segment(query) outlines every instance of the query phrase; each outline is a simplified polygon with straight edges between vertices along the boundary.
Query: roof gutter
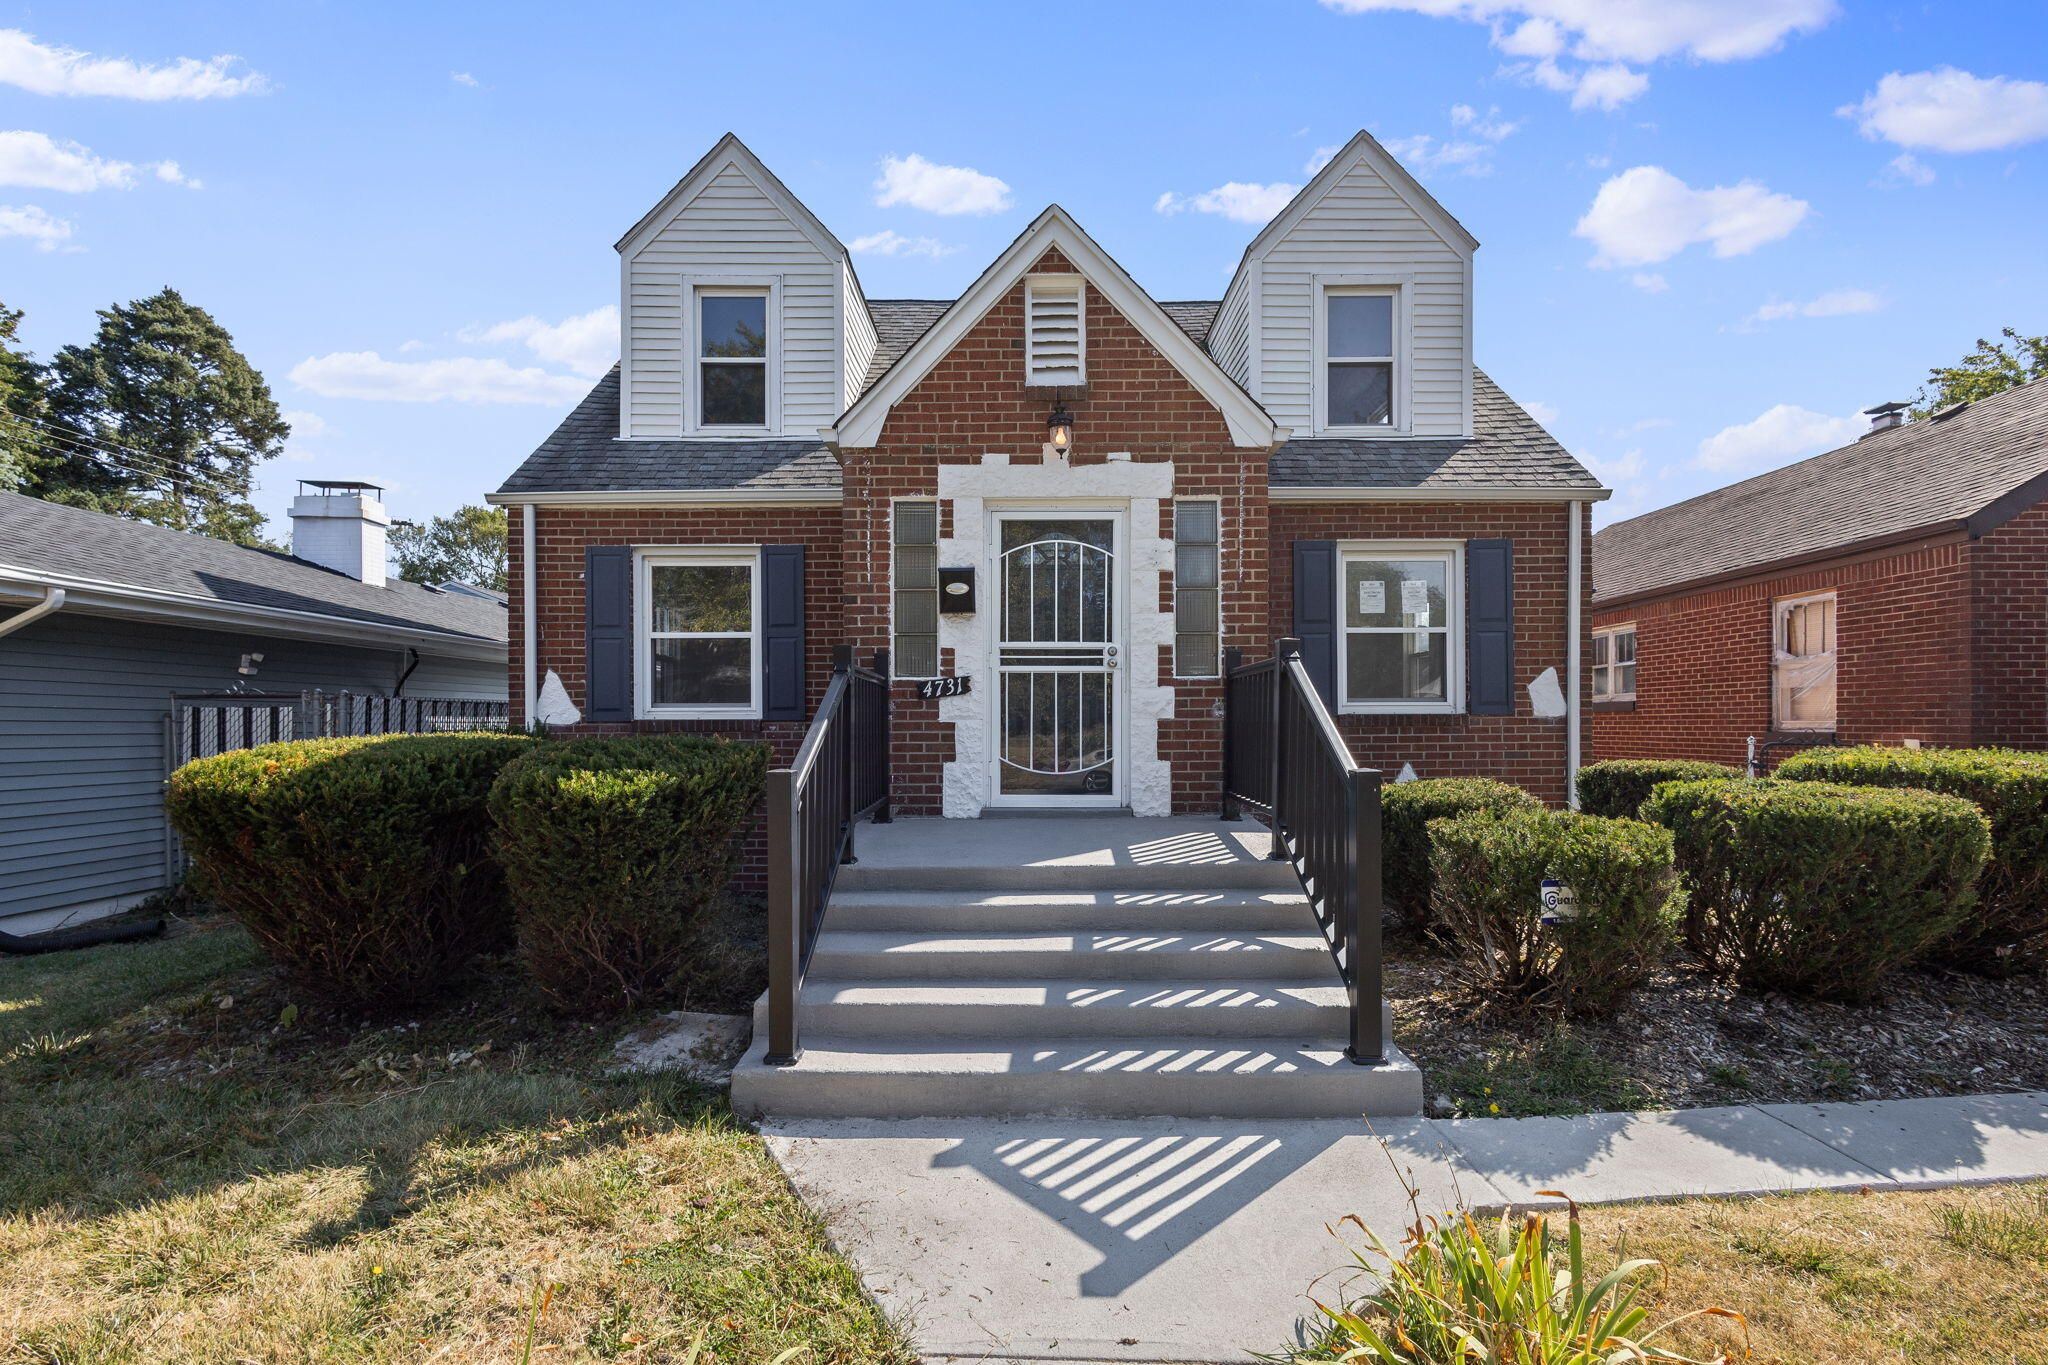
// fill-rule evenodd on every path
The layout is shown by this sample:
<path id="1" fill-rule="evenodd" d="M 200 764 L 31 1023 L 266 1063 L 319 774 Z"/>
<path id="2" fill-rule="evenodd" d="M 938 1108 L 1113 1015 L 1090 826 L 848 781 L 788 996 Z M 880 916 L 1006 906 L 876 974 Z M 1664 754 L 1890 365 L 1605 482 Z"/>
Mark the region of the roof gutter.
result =
<path id="1" fill-rule="evenodd" d="M 1319 487 L 1277 486 L 1269 489 L 1269 500 L 1275 502 L 1370 502 L 1395 501 L 1472 502 L 1594 502 L 1609 499 L 1613 490 L 1604 488 L 1566 487 L 1429 486 L 1425 487 Z"/>
<path id="2" fill-rule="evenodd" d="M 325 614 L 254 606 L 65 576 L 59 577 L 0 563 L 0 599 L 35 596 L 46 600 L 52 588 L 61 591 L 65 605 L 90 614 L 161 620 L 216 629 L 261 630 L 280 635 L 359 645 L 420 647 L 437 656 L 502 662 L 506 647 L 503 641 L 359 620 Z"/>
<path id="3" fill-rule="evenodd" d="M 41 601 L 0 624 L 0 638 L 11 634 L 61 609 L 67 599 L 67 592 L 63 587 L 45 586 Z"/>
<path id="4" fill-rule="evenodd" d="M 843 498 L 838 489 L 658 489 L 654 490 L 600 490 L 493 493 L 484 496 L 488 504 L 500 506 L 707 506 L 754 505 L 840 506 Z"/>

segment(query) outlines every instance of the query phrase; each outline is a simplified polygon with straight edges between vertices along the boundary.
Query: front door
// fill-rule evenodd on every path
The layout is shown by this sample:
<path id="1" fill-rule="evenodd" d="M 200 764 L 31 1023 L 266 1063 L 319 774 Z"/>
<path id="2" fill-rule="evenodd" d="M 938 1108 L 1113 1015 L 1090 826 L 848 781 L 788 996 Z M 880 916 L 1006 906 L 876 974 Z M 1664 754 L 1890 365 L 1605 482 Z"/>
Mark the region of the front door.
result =
<path id="1" fill-rule="evenodd" d="M 1115 807 L 1125 804 L 1120 686 L 1119 516 L 1105 512 L 1040 513 L 1002 512 L 994 514 L 994 746 L 991 803 L 998 806 Z"/>

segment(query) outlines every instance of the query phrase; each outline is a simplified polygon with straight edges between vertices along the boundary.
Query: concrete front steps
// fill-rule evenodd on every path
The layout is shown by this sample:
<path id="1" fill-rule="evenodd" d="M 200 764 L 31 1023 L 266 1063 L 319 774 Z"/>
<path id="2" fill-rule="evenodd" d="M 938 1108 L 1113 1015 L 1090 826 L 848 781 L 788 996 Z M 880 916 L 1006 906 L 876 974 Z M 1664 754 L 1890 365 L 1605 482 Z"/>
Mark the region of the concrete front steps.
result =
<path id="1" fill-rule="evenodd" d="M 1418 1070 L 1396 1051 L 1379 1067 L 1353 1065 L 1341 1055 L 1348 1022 L 1346 994 L 1305 898 L 1285 865 L 1261 860 L 1262 846 L 1225 861 L 1138 857 L 1031 859 L 1038 828 L 1081 821 L 1004 822 L 1004 844 L 975 855 L 942 842 L 965 822 L 907 821 L 860 835 L 861 863 L 843 870 L 798 1003 L 802 1055 L 794 1067 L 766 1067 L 766 1000 L 756 1006 L 756 1042 L 733 1075 L 733 1106 L 750 1116 L 867 1118 L 1036 1115 L 1335 1118 L 1419 1114 L 1423 1093 Z M 1161 820 L 1092 821 L 1094 838 L 1186 848 L 1190 837 L 1152 837 Z M 919 840 L 938 841 L 939 857 L 911 861 Z"/>

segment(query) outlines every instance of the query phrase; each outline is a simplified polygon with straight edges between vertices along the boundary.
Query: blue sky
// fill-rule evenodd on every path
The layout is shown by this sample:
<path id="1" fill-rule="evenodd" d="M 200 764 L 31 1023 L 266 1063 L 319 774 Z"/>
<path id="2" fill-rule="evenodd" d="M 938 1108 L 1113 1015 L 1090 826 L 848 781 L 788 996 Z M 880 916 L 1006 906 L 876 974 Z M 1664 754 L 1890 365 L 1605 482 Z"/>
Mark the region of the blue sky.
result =
<path id="1" fill-rule="evenodd" d="M 1217 297 L 1249 236 L 1324 148 L 1367 126 L 1478 236 L 1477 360 L 1619 490 L 1614 510 L 1635 513 L 1843 442 L 1868 403 L 1911 396 L 1926 372 L 2005 324 L 2047 332 L 2048 8 L 2033 0 L 1964 5 L 1787 0 L 1261 0 L 1256 3 L 814 4 L 0 3 L 0 302 L 27 310 L 23 336 L 39 354 L 90 336 L 94 309 L 174 285 L 226 324 L 300 425 L 289 455 L 263 470 L 258 505 L 279 516 L 300 476 L 388 482 L 394 515 L 440 514 L 495 487 L 611 358 L 617 239 L 725 130 L 735 131 L 850 245 L 870 297 L 952 297 L 1048 202 L 1061 202 L 1160 299 Z"/>

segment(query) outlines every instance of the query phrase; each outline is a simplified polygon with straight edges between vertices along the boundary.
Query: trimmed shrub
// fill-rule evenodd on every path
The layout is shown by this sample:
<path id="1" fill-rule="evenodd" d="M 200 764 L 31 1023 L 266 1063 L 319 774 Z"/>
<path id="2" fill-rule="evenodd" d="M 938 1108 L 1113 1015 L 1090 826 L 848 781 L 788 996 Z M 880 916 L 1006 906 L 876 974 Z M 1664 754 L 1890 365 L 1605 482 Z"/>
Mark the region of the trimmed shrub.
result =
<path id="1" fill-rule="evenodd" d="M 1458 974 L 1474 992 L 1493 1003 L 1516 1009 L 1592 1016 L 1613 1013 L 1662 960 L 1669 938 L 1674 877 L 1671 833 L 1643 822 L 1544 810 L 1517 810 L 1498 815 L 1472 814 L 1432 821 L 1429 826 L 1435 884 L 1433 918 L 1437 934 L 1454 955 Z M 1576 914 L 1545 926 L 1541 882 L 1552 877 L 1576 894 Z"/>
<path id="2" fill-rule="evenodd" d="M 1933 956 L 1947 964 L 1989 975 L 2007 975 L 2048 965 L 2048 755 L 2010 750 L 1927 750 L 1868 746 L 1839 749 L 1814 749 L 1786 761 L 1776 772 L 1779 779 L 1867 786 L 1918 788 L 1961 797 L 1977 804 L 1991 824 L 1991 857 L 1977 886 L 1978 904 L 1956 931 L 1934 947 Z"/>
<path id="3" fill-rule="evenodd" d="M 682 963 L 693 921 L 732 878 L 745 819 L 761 799 L 768 754 L 766 746 L 706 736 L 665 735 L 578 739 L 542 747 L 506 768 L 489 797 L 518 927 L 519 950 L 531 977 L 553 1007 L 574 1013 L 609 1013 L 627 1010 L 667 984 Z"/>
<path id="4" fill-rule="evenodd" d="M 478 951 L 509 944 L 512 932 L 486 804 L 492 783 L 507 764 L 534 746 L 528 738 L 505 734 L 467 733 L 424 736 L 359 737 L 279 743 L 196 760 L 171 775 L 166 807 L 192 861 L 194 887 L 235 915 L 296 984 L 345 1009 L 380 1013 L 416 1004 L 440 994 L 456 968 Z"/>
<path id="5" fill-rule="evenodd" d="M 1498 814 L 1519 809 L 1542 809 L 1542 803 L 1528 791 L 1491 778 L 1444 778 L 1385 784 L 1382 794 L 1383 896 L 1387 904 L 1398 911 L 1407 927 L 1419 933 L 1429 927 L 1432 887 L 1428 826 L 1432 820 L 1474 812 Z"/>
<path id="6" fill-rule="evenodd" d="M 1578 771 L 1575 784 L 1581 813 L 1612 818 L 1634 818 L 1656 785 L 1669 781 L 1708 780 L 1743 777 L 1741 770 L 1721 764 L 1695 760 L 1617 759 L 1587 765 Z"/>
<path id="7" fill-rule="evenodd" d="M 1919 957 L 1963 921 L 1974 900 L 1973 886 L 1990 848 L 1989 824 L 1975 806 L 1960 798 L 1919 790 L 1892 790 L 1765 778 L 1661 784 L 1641 809 L 1644 817 L 1673 831 L 1675 860 L 1687 897 L 1683 923 L 1687 943 L 1708 967 L 1731 976 L 1742 986 L 1854 1001 L 1870 997 L 1888 972 Z"/>

